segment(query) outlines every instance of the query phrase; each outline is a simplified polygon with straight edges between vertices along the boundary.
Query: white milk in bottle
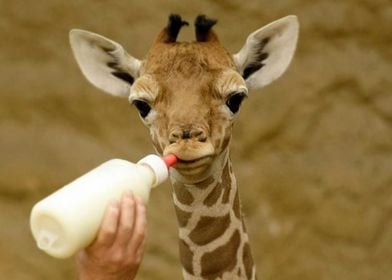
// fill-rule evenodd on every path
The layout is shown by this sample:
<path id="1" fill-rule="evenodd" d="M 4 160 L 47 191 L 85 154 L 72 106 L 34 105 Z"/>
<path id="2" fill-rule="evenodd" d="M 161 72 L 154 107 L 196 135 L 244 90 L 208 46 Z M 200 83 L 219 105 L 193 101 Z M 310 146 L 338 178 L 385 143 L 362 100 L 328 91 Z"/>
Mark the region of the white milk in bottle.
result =
<path id="1" fill-rule="evenodd" d="M 124 191 L 131 191 L 146 203 L 148 202 L 150 190 L 168 178 L 168 166 L 175 164 L 175 156 L 171 155 L 163 159 L 155 155 L 148 155 L 135 164 L 124 160 L 116 159 L 109 160 L 40 201 L 33 207 L 30 218 L 31 230 L 39 248 L 55 258 L 68 258 L 81 249 L 87 247 L 95 238 L 108 203 L 114 199 L 120 199 Z"/>

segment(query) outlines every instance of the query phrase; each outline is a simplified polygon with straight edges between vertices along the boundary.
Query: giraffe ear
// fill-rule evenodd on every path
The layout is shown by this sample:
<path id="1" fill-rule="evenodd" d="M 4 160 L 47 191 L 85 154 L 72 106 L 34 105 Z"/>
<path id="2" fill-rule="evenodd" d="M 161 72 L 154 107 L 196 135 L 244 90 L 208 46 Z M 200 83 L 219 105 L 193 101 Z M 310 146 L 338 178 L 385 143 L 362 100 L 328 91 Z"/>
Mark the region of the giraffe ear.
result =
<path id="1" fill-rule="evenodd" d="M 299 28 L 299 24 L 296 16 L 291 15 L 275 21 L 257 30 L 249 35 L 245 44 L 239 52 L 234 55 L 234 60 L 237 67 L 247 84 L 248 88 L 253 89 L 257 89 L 267 85 L 279 77 L 284 73 L 292 59 L 297 43 Z"/>
<path id="2" fill-rule="evenodd" d="M 76 29 L 70 30 L 70 42 L 73 53 L 82 72 L 89 82 L 100 89 L 110 94 L 117 96 L 125 97 L 129 96 L 130 87 L 138 75 L 141 63 L 139 60 L 127 54 L 121 45 L 100 35 L 87 31 Z"/>

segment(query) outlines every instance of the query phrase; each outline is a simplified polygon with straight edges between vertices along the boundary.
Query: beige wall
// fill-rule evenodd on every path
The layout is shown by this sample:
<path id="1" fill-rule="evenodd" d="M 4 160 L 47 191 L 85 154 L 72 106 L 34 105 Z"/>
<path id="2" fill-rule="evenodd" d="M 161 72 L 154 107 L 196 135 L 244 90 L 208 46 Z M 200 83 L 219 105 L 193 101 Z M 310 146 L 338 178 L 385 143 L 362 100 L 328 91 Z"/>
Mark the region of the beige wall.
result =
<path id="1" fill-rule="evenodd" d="M 55 260 L 38 251 L 33 243 L 28 226 L 29 210 L 35 201 L 103 161 L 115 157 L 135 160 L 152 151 L 147 130 L 140 123 L 136 113 L 126 101 L 106 96 L 88 84 L 79 71 L 72 57 L 68 42 L 68 31 L 75 27 L 87 29 L 103 34 L 121 43 L 135 56 L 142 57 L 156 34 L 165 25 L 169 12 L 178 12 L 191 22 L 199 12 L 218 18 L 217 30 L 223 43 L 233 52 L 240 48 L 248 33 L 273 20 L 289 14 L 299 15 L 301 30 L 298 51 L 288 72 L 278 81 L 259 92 L 254 92 L 244 106 L 235 128 L 232 155 L 260 278 L 277 280 L 336 279 L 352 280 L 371 279 L 382 280 L 392 279 L 392 6 L 389 0 L 251 1 L 230 0 L 220 1 L 76 1 L 12 1 L 0 0 L 0 279 L 71 279 L 74 274 L 72 261 Z M 171 203 L 169 184 L 153 192 L 149 210 L 149 231 L 148 244 L 140 279 L 179 279 L 180 275 L 176 244 L 176 225 Z M 192 38 L 192 29 L 188 28 L 181 36 L 186 39 Z"/>

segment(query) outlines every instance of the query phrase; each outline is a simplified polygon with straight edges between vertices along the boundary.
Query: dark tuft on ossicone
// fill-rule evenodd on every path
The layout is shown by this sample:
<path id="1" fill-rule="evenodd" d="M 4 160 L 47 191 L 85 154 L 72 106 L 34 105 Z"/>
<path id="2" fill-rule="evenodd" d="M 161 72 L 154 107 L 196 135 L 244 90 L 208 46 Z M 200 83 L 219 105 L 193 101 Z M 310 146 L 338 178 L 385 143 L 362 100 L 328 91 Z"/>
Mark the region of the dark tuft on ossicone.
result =
<path id="1" fill-rule="evenodd" d="M 198 15 L 195 21 L 195 25 L 196 31 L 195 29 L 196 35 L 196 40 L 199 42 L 204 42 L 208 41 L 209 36 L 211 29 L 217 22 L 217 20 L 208 18 L 204 15 Z"/>
<path id="2" fill-rule="evenodd" d="M 169 21 L 167 27 L 167 39 L 164 41 L 167 43 L 172 43 L 176 42 L 178 35 L 182 27 L 186 25 L 187 27 L 189 24 L 189 23 L 185 21 L 183 21 L 180 15 L 176 14 L 171 14 L 169 17 Z"/>

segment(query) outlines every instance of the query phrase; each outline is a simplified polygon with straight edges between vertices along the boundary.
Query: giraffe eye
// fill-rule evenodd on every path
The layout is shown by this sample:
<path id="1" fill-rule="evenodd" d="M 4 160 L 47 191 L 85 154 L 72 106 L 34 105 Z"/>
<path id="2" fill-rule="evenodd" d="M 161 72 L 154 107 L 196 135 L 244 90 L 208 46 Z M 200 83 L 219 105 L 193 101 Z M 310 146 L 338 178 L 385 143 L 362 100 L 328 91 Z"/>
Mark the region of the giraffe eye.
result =
<path id="1" fill-rule="evenodd" d="M 132 103 L 137 109 L 139 112 L 141 117 L 144 118 L 148 115 L 151 110 L 151 106 L 146 102 L 142 100 L 134 100 Z"/>
<path id="2" fill-rule="evenodd" d="M 246 96 L 246 94 L 242 92 L 238 92 L 229 96 L 228 100 L 226 101 L 226 105 L 230 110 L 233 114 L 238 112 L 239 109 L 242 102 Z"/>

